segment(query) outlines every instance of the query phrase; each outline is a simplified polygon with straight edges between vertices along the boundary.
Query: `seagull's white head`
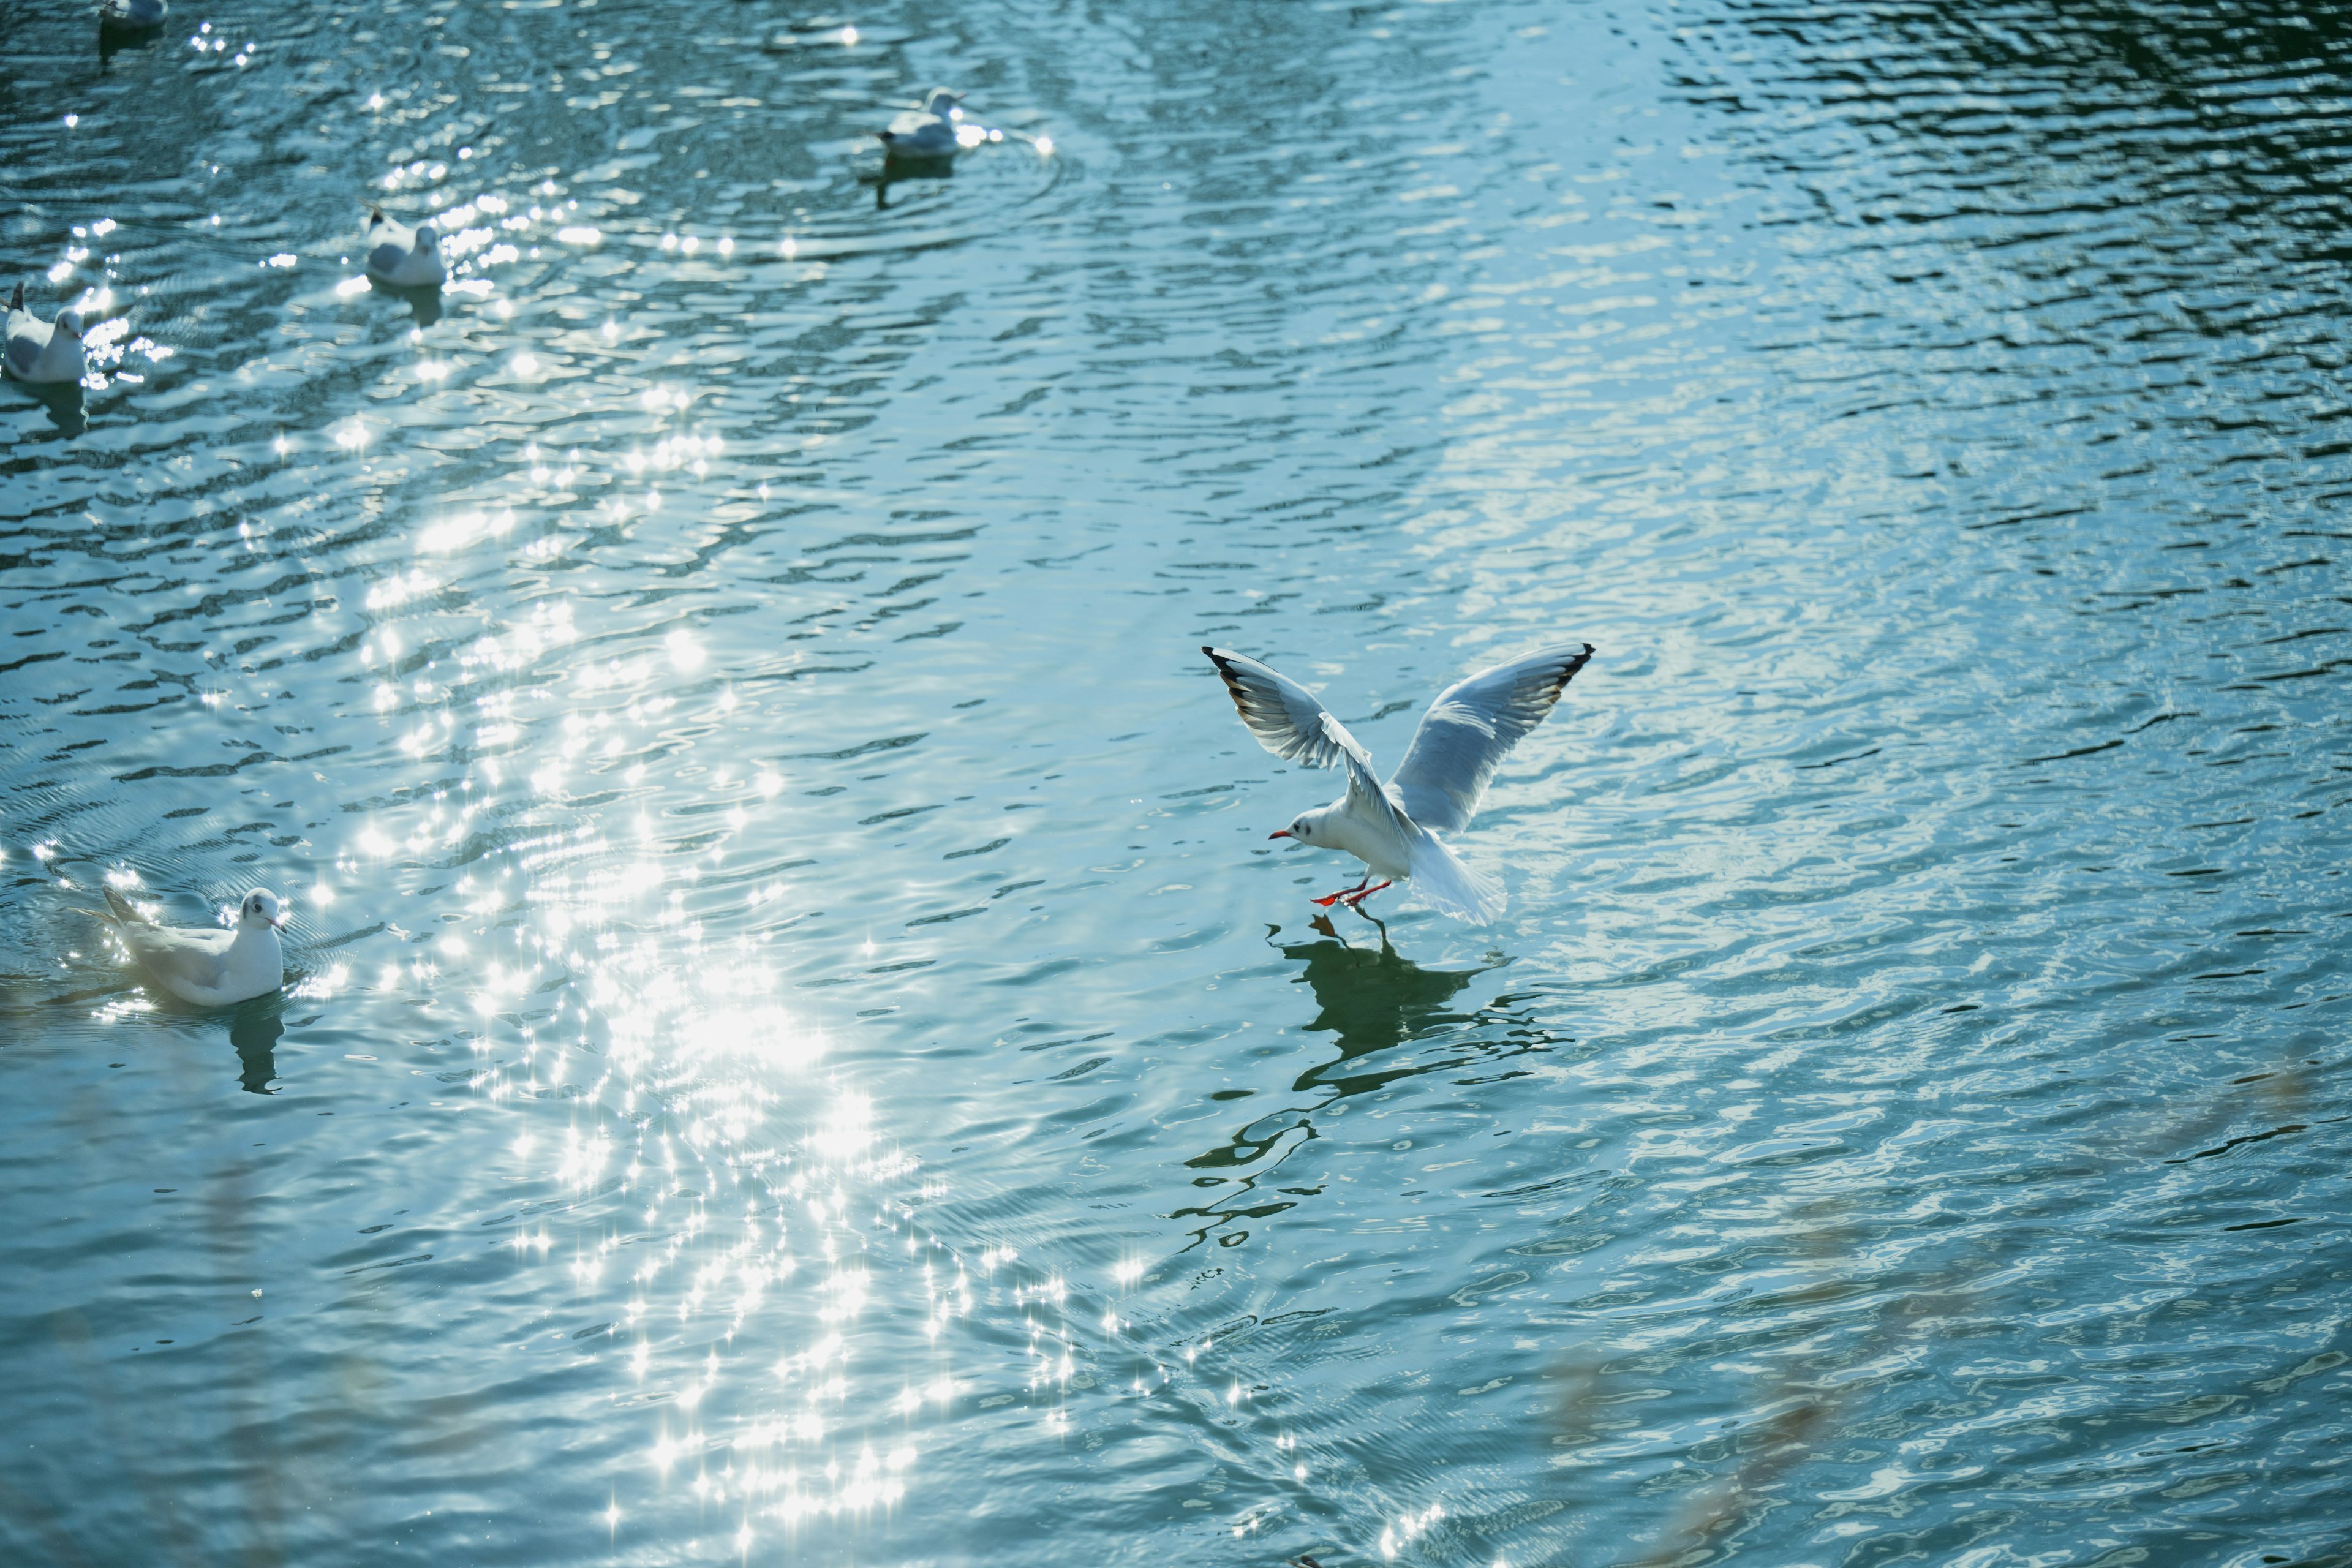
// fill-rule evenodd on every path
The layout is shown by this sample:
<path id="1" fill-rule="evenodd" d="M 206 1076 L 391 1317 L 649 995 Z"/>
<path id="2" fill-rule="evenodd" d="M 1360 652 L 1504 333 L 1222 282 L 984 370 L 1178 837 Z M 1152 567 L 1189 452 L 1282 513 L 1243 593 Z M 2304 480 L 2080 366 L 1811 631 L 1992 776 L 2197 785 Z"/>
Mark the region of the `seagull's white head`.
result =
<path id="1" fill-rule="evenodd" d="M 934 89 L 929 95 L 924 106 L 925 111 L 944 118 L 950 115 L 965 95 L 942 88 Z"/>
<path id="2" fill-rule="evenodd" d="M 79 341 L 83 337 L 83 326 L 80 311 L 69 310 L 60 311 L 56 318 L 55 325 L 57 330 L 70 338 Z"/>
<path id="3" fill-rule="evenodd" d="M 415 231 L 415 248 L 419 251 L 429 251 L 436 248 L 439 236 L 433 223 L 427 222 L 418 226 Z"/>
<path id="4" fill-rule="evenodd" d="M 267 889 L 256 889 L 247 893 L 240 905 L 237 923 L 240 929 L 283 929 L 285 905 L 278 896 Z"/>
<path id="5" fill-rule="evenodd" d="M 1290 838 L 1311 847 L 1326 847 L 1325 824 L 1330 808 L 1325 807 L 1304 812 L 1286 827 L 1270 834 L 1268 838 Z"/>

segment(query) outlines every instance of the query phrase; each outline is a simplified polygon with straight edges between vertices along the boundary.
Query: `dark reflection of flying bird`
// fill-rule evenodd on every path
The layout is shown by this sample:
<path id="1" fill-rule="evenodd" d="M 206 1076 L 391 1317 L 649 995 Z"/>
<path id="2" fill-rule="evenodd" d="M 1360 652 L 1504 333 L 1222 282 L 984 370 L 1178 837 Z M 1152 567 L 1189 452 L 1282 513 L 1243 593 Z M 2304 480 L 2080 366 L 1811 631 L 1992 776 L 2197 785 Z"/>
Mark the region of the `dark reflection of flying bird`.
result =
<path id="1" fill-rule="evenodd" d="M 1343 767 L 1348 792 L 1329 805 L 1305 812 L 1271 837 L 1349 853 L 1366 864 L 1367 875 L 1356 887 L 1315 901 L 1356 903 L 1398 880 L 1409 879 L 1423 902 L 1457 918 L 1485 924 L 1501 912 L 1505 897 L 1499 882 L 1468 869 L 1437 836 L 1465 829 L 1507 752 L 1549 713 L 1567 684 L 1595 652 L 1589 643 L 1558 645 L 1482 671 L 1443 690 L 1423 716 L 1400 767 L 1383 786 L 1366 751 L 1305 687 L 1257 661 L 1223 649 L 1202 647 L 1223 679 L 1245 725 L 1272 754 L 1310 767 Z"/>
<path id="2" fill-rule="evenodd" d="M 1395 952 L 1383 932 L 1377 951 L 1335 940 L 1282 945 L 1282 955 L 1305 965 L 1297 979 L 1309 986 L 1318 1008 L 1316 1016 L 1302 1027 L 1305 1033 L 1333 1035 L 1340 1055 L 1302 1074 L 1293 1089 L 1334 1088 L 1342 1095 L 1359 1093 L 1374 1085 L 1346 1070 L 1357 1059 L 1390 1049 L 1456 1018 L 1450 1004 L 1484 969 L 1451 971 L 1424 968 Z M 1381 1081 L 1416 1070 L 1408 1067 L 1378 1074 Z"/>

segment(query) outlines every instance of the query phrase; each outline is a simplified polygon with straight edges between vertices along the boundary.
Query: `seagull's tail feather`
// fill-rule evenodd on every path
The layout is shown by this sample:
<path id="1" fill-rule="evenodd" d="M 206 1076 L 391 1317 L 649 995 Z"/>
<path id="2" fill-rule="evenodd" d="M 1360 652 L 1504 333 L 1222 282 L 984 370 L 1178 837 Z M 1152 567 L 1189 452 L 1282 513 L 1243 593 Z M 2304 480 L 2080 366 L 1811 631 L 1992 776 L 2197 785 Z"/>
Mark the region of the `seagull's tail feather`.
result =
<path id="1" fill-rule="evenodd" d="M 1502 913 L 1507 898 L 1499 881 L 1468 868 L 1436 836 L 1424 832 L 1417 837 L 1409 851 L 1408 874 L 1416 896 L 1442 912 L 1475 924 L 1487 924 Z"/>
<path id="2" fill-rule="evenodd" d="M 120 923 L 127 925 L 143 925 L 149 923 L 131 905 L 126 898 L 110 884 L 101 883 L 101 889 L 107 900 L 111 917 Z"/>

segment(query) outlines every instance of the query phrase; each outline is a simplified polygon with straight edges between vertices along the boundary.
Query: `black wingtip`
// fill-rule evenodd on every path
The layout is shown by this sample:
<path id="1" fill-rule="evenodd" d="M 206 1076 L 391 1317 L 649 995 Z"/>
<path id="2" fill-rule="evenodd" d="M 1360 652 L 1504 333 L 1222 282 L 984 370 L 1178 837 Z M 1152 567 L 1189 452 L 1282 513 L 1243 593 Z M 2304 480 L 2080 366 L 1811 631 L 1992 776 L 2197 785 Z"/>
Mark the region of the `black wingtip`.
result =
<path id="1" fill-rule="evenodd" d="M 1210 659 L 1213 668 L 1227 689 L 1229 697 L 1246 723 L 1250 718 L 1250 694 L 1242 679 L 1228 661 L 1228 658 L 1211 646 L 1202 644 L 1202 651 Z"/>
<path id="2" fill-rule="evenodd" d="M 1591 660 L 1597 650 L 1592 644 L 1583 643 L 1580 652 L 1560 665 L 1558 677 L 1551 689 L 1552 700 L 1557 701 L 1569 683 Z"/>

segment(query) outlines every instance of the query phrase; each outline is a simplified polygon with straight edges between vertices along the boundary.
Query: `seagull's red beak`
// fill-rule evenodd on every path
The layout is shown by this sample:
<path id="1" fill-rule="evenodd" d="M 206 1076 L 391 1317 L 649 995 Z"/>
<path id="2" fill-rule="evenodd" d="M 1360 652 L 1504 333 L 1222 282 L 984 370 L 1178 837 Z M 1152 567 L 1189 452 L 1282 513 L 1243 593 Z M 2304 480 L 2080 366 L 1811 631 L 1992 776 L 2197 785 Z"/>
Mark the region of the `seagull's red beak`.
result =
<path id="1" fill-rule="evenodd" d="M 1268 836 L 1270 839 L 1287 838 L 1294 837 L 1288 829 L 1274 831 Z"/>

